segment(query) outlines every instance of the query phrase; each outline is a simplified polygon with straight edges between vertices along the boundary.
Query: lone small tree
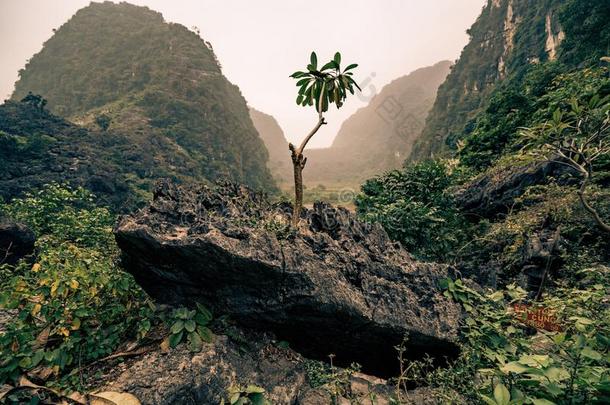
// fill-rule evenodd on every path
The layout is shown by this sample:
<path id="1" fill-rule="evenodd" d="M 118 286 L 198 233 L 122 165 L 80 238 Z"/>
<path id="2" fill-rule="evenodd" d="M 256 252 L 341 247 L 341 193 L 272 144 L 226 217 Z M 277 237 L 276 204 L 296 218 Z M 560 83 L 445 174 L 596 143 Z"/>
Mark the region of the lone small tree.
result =
<path id="1" fill-rule="evenodd" d="M 350 64 L 342 72 L 341 67 L 341 54 L 337 52 L 333 59 L 318 69 L 317 53 L 312 52 L 306 71 L 298 71 L 289 76 L 297 80 L 296 85 L 299 89 L 296 101 L 297 105 L 305 106 L 315 106 L 318 116 L 318 122 L 297 148 L 291 143 L 289 144 L 294 172 L 295 196 L 293 215 L 293 226 L 298 225 L 303 202 L 303 180 L 302 173 L 307 160 L 303 155 L 303 151 L 310 140 L 326 122 L 323 113 L 328 112 L 329 105 L 334 103 L 339 110 L 347 96 L 347 91 L 354 95 L 354 87 L 360 89 L 352 77 L 353 73 L 351 70 L 357 67 L 357 64 Z"/>
<path id="2" fill-rule="evenodd" d="M 575 98 L 571 101 L 568 111 L 555 110 L 551 120 L 536 127 L 523 129 L 522 134 L 527 140 L 527 145 L 534 148 L 534 153 L 542 156 L 548 160 L 571 167 L 581 176 L 580 186 L 577 192 L 582 206 L 592 216 L 599 228 L 610 233 L 610 224 L 604 221 L 597 210 L 588 201 L 585 194 L 591 180 L 596 163 L 610 156 L 610 97 L 601 98 L 596 94 L 587 103 L 581 104 Z"/>

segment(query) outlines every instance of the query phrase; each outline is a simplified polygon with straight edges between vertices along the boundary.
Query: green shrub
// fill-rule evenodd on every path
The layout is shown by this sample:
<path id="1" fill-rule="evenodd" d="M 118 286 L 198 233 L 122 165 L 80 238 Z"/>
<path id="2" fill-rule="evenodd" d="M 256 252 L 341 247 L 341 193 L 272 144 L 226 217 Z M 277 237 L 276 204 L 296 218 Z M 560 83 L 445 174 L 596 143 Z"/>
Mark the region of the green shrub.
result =
<path id="1" fill-rule="evenodd" d="M 453 169 L 448 161 L 427 161 L 408 166 L 401 170 L 396 170 L 366 181 L 361 188 L 362 193 L 356 197 L 355 202 L 360 219 L 370 222 L 380 222 L 391 238 L 400 242 L 414 255 L 423 259 L 446 260 L 457 247 L 461 245 L 466 237 L 466 223 L 454 204 L 448 188 L 458 181 L 462 174 Z"/>
<path id="2" fill-rule="evenodd" d="M 440 388 L 447 395 L 447 399 L 455 398 L 455 391 L 472 403 L 505 404 L 545 404 L 606 403 L 610 398 L 610 338 L 610 308 L 607 301 L 609 268 L 603 266 L 579 271 L 579 282 L 566 288 L 557 289 L 540 304 L 553 312 L 562 326 L 563 331 L 551 332 L 540 330 L 535 331 L 519 322 L 516 316 L 508 309 L 512 303 L 523 302 L 526 291 L 514 286 L 491 293 L 478 292 L 464 284 L 461 280 L 446 280 L 442 285 L 446 295 L 461 303 L 468 315 L 463 322 L 463 348 L 461 357 L 449 369 L 440 369 L 428 375 L 428 382 Z M 461 382 L 456 383 L 455 376 L 460 376 Z"/>
<path id="3" fill-rule="evenodd" d="M 37 255 L 34 263 L 23 260 L 14 267 L 3 266 L 0 281 L 0 308 L 16 311 L 14 320 L 8 324 L 6 330 L 0 337 L 0 382 L 12 381 L 25 372 L 33 372 L 57 377 L 78 366 L 110 354 L 123 341 L 143 336 L 151 326 L 152 311 L 147 297 L 128 274 L 121 271 L 117 264 L 118 253 L 112 234 L 113 217 L 107 209 L 93 206 L 93 195 L 82 189 L 73 189 L 52 183 L 36 193 L 0 206 L 0 211 L 5 215 L 28 224 L 37 234 Z"/>

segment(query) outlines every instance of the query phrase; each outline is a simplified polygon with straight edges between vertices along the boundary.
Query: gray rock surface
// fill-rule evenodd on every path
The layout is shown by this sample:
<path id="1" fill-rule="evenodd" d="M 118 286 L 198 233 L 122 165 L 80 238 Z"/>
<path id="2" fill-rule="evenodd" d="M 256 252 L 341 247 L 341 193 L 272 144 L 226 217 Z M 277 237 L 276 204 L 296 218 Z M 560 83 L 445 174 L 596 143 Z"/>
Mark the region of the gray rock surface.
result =
<path id="1" fill-rule="evenodd" d="M 349 210 L 320 203 L 305 211 L 297 231 L 289 227 L 291 210 L 287 204 L 271 205 L 265 197 L 245 187 L 227 183 L 211 188 L 204 186 L 178 186 L 163 180 L 157 186 L 152 203 L 143 210 L 121 219 L 115 230 L 116 240 L 122 252 L 124 266 L 152 297 L 163 303 L 192 305 L 194 301 L 202 302 L 219 314 L 225 314 L 243 326 L 271 331 L 307 357 L 326 359 L 329 353 L 336 354 L 336 364 L 361 363 L 364 371 L 377 375 L 393 375 L 397 365 L 395 346 L 408 334 L 408 352 L 416 357 L 429 354 L 438 359 L 455 356 L 460 307 L 442 295 L 437 284 L 451 272 L 443 265 L 416 262 L 404 249 L 390 241 L 380 226 L 360 223 Z"/>
<path id="2" fill-rule="evenodd" d="M 159 350 L 152 351 L 139 358 L 129 359 L 101 373 L 99 381 L 95 384 L 96 390 L 133 393 L 144 405 L 185 405 L 220 404 L 223 398 L 227 404 L 231 386 L 245 387 L 252 384 L 265 389 L 265 398 L 275 405 L 309 405 L 352 404 L 389 405 L 397 390 L 384 380 L 359 373 L 342 374 L 338 368 L 336 373 L 342 375 L 341 379 L 317 386 L 312 386 L 306 365 L 308 361 L 289 348 L 281 348 L 266 334 L 254 334 L 233 328 L 231 334 L 240 336 L 238 340 L 217 334 L 213 343 L 205 344 L 200 353 L 190 353 L 183 344 L 166 353 Z M 407 404 L 436 404 L 434 391 L 425 387 L 400 394 Z M 335 389 L 336 385 L 342 386 L 339 394 Z"/>
<path id="3" fill-rule="evenodd" d="M 513 205 L 516 198 L 521 196 L 529 186 L 546 183 L 552 178 L 557 178 L 562 184 L 571 181 L 567 175 L 573 170 L 568 167 L 555 162 L 546 161 L 522 166 L 509 166 L 490 174 L 485 173 L 454 192 L 454 196 L 459 207 L 465 212 L 474 214 L 479 217 L 491 218 L 508 212 Z"/>
<path id="4" fill-rule="evenodd" d="M 0 264 L 6 263 L 10 264 L 14 264 L 21 258 L 32 253 L 34 249 L 36 238 L 34 234 L 26 225 L 12 221 L 12 220 L 0 218 Z"/>

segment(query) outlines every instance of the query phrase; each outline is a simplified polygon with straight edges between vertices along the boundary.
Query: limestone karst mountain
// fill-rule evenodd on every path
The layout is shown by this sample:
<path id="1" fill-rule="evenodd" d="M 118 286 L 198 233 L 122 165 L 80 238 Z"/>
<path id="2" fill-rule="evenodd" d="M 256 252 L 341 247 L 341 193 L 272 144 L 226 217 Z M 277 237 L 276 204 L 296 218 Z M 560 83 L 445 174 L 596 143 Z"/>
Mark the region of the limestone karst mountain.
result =
<path id="1" fill-rule="evenodd" d="M 581 1 L 549 0 L 540 1 L 516 0 L 488 0 L 479 17 L 468 31 L 470 40 L 444 83 L 440 86 L 436 100 L 427 119 L 422 135 L 417 141 L 410 156 L 410 160 L 419 160 L 458 148 L 458 143 L 470 134 L 476 125 L 476 117 L 489 103 L 492 92 L 502 83 L 512 78 L 519 82 L 530 66 L 550 61 L 556 61 L 571 67 L 576 67 L 587 61 L 595 61 L 607 54 L 610 44 L 610 29 L 607 22 L 610 11 L 610 2 L 587 0 Z"/>
<path id="2" fill-rule="evenodd" d="M 110 154 L 114 162 L 147 161 L 151 164 L 129 173 L 132 185 L 147 191 L 152 180 L 161 177 L 169 177 L 181 180 L 211 180 L 225 177 L 257 187 L 271 189 L 275 186 L 266 165 L 268 154 L 251 121 L 246 103 L 238 88 L 225 78 L 210 44 L 182 25 L 165 22 L 161 13 L 126 3 L 92 3 L 80 10 L 54 33 L 40 52 L 32 57 L 20 74 L 12 99 L 18 101 L 30 92 L 41 95 L 48 100 L 47 108 L 53 113 L 90 128 L 120 135 L 123 143 L 131 146 Z M 114 145 L 108 144 L 106 148 L 111 151 Z"/>
<path id="3" fill-rule="evenodd" d="M 274 117 L 250 107 L 250 116 L 254 125 L 265 145 L 269 153 L 268 167 L 275 179 L 279 182 L 291 181 L 292 171 L 292 165 L 287 141 L 281 128 Z"/>

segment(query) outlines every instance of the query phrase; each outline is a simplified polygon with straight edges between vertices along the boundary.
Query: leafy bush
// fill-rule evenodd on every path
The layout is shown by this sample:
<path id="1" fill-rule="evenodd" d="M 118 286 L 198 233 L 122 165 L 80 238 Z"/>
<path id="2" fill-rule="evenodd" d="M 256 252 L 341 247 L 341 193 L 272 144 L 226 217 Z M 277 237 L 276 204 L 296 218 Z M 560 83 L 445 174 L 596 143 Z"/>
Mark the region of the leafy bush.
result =
<path id="1" fill-rule="evenodd" d="M 211 342 L 213 339 L 213 334 L 207 326 L 212 318 L 212 314 L 202 305 L 196 302 L 197 310 L 189 310 L 183 307 L 177 308 L 173 310 L 168 323 L 171 325 L 170 330 L 170 334 L 162 344 L 163 348 L 174 348 L 180 343 L 185 340 L 188 342 L 188 346 L 191 351 L 196 352 L 201 350 L 203 342 Z"/>
<path id="2" fill-rule="evenodd" d="M 504 290 L 488 293 L 478 292 L 464 284 L 461 280 L 446 280 L 443 285 L 446 295 L 461 303 L 468 315 L 463 322 L 463 349 L 461 357 L 448 369 L 435 371 L 427 376 L 428 381 L 446 393 L 447 399 L 455 398 L 455 391 L 473 403 L 484 402 L 490 404 L 541 404 L 607 403 L 610 398 L 610 359 L 608 350 L 610 341 L 610 308 L 607 301 L 608 293 L 608 267 L 588 268 L 579 272 L 579 281 L 574 285 L 556 290 L 540 304 L 553 312 L 563 327 L 563 331 L 551 332 L 540 330 L 535 331 L 519 322 L 518 318 L 507 308 L 514 303 L 523 302 L 526 292 L 513 285 Z M 456 374 L 463 382 L 455 384 Z"/>
<path id="3" fill-rule="evenodd" d="M 13 269 L 5 265 L 0 274 L 0 308 L 15 311 L 15 317 L 0 337 L 0 382 L 11 381 L 26 371 L 45 378 L 64 375 L 66 371 L 109 354 L 123 341 L 143 336 L 151 326 L 152 310 L 148 298 L 128 274 L 121 271 L 117 265 L 117 251 L 111 231 L 114 218 L 106 209 L 92 206 L 93 196 L 83 189 L 71 189 L 54 184 L 24 198 L 0 206 L 0 212 L 28 224 L 37 234 L 37 256 L 34 263 L 23 260 Z"/>
<path id="4" fill-rule="evenodd" d="M 35 233 L 39 238 L 39 244 L 55 244 L 63 242 L 69 242 L 80 247 L 94 249 L 99 251 L 112 252 L 116 250 L 112 233 L 115 217 L 108 209 L 96 206 L 94 196 L 84 188 L 74 188 L 52 183 L 35 192 L 29 193 L 23 198 L 13 200 L 10 204 L 0 205 L 0 213 L 15 220 L 26 223 Z"/>
<path id="5" fill-rule="evenodd" d="M 446 259 L 456 247 L 460 246 L 466 237 L 466 223 L 455 207 L 448 189 L 461 178 L 461 173 L 455 170 L 448 161 L 427 161 L 409 166 L 400 171 L 396 170 L 369 180 L 362 185 L 361 194 L 357 196 L 355 202 L 360 219 L 370 222 L 379 222 L 393 239 L 399 241 L 415 256 L 425 259 Z"/>

